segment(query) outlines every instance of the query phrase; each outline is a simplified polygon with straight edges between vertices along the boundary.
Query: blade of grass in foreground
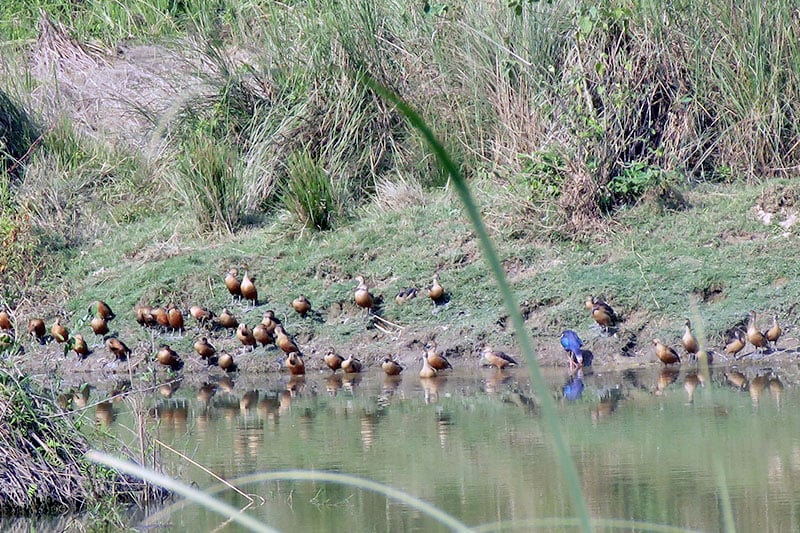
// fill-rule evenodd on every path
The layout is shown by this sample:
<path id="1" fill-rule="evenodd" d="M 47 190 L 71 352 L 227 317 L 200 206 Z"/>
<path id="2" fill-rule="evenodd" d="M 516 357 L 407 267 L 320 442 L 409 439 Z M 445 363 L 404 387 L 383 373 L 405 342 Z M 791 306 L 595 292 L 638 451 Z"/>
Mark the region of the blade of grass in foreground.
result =
<path id="1" fill-rule="evenodd" d="M 169 490 L 195 502 L 236 522 L 251 531 L 263 533 L 272 533 L 277 531 L 256 519 L 225 503 L 208 495 L 203 492 L 164 475 L 131 462 L 122 460 L 112 456 L 96 451 L 91 450 L 86 453 L 87 459 L 111 467 L 118 471 L 132 475 Z"/>
<path id="2" fill-rule="evenodd" d="M 253 474 L 239 479 L 243 484 L 268 481 L 288 480 L 338 483 L 382 494 L 416 509 L 455 531 L 464 533 L 472 531 L 468 526 L 451 515 L 424 501 L 400 490 L 374 481 L 350 475 L 330 472 L 305 470 L 291 470 Z M 89 460 L 100 463 L 115 469 L 141 478 L 149 482 L 168 489 L 227 517 L 254 531 L 276 531 L 250 516 L 202 491 L 198 490 L 151 470 L 97 451 L 89 451 L 86 455 Z"/>
<path id="3" fill-rule="evenodd" d="M 581 529 L 587 533 L 591 531 L 590 518 L 577 471 L 560 428 L 554 403 L 550 396 L 535 357 L 531 338 L 527 331 L 516 300 L 506 279 L 504 271 L 464 179 L 456 165 L 436 137 L 417 113 L 397 95 L 387 89 L 368 76 L 362 74 L 362 81 L 380 96 L 393 103 L 412 125 L 423 134 L 431 149 L 448 172 L 473 225 L 484 253 L 496 280 L 515 330 L 523 354 L 527 361 L 534 389 L 538 394 L 544 419 L 552 434 L 560 465 L 567 481 Z"/>
<path id="4" fill-rule="evenodd" d="M 483 525 L 473 528 L 473 533 L 491 533 L 503 531 L 529 531 L 533 529 L 547 529 L 558 528 L 563 529 L 580 526 L 576 518 L 541 518 L 528 520 L 506 521 Z M 600 519 L 591 519 L 591 524 L 597 529 L 606 531 L 616 530 L 658 533 L 702 533 L 702 531 L 667 525 L 632 520 L 612 519 Z"/>
<path id="5" fill-rule="evenodd" d="M 486 533 L 502 531 L 527 531 L 535 529 L 574 528 L 580 526 L 578 518 L 555 517 L 494 522 L 468 528 L 462 523 L 426 502 L 392 487 L 346 474 L 297 470 L 287 471 L 253 473 L 205 488 L 206 494 L 212 495 L 229 490 L 231 484 L 242 487 L 267 481 L 324 481 L 348 485 L 382 494 L 415 508 L 457 531 L 468 531 L 474 533 Z M 659 533 L 700 533 L 700 531 L 676 526 L 634 520 L 593 518 L 590 523 L 594 528 L 606 530 L 620 530 Z M 189 500 L 180 500 L 152 515 L 148 516 L 140 526 L 144 528 L 163 522 L 175 512 L 189 504 Z"/>

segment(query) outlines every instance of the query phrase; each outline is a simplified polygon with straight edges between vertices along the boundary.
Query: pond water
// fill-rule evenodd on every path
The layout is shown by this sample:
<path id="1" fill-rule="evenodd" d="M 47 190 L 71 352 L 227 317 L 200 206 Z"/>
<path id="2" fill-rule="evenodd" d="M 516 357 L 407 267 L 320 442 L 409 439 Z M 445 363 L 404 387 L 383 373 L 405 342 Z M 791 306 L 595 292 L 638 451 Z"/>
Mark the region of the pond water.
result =
<path id="1" fill-rule="evenodd" d="M 387 378 L 375 368 L 352 379 L 315 373 L 298 382 L 281 375 L 221 378 L 198 388 L 177 384 L 151 393 L 146 400 L 156 438 L 234 484 L 254 500 L 247 512 L 284 531 L 445 531 L 444 527 L 408 505 L 351 486 L 314 481 L 233 481 L 256 472 L 308 469 L 352 474 L 384 483 L 425 500 L 471 526 L 528 530 L 539 524 L 547 530 L 574 530 L 565 519 L 574 516 L 573 506 L 525 368 L 500 373 L 492 370 L 452 374 L 426 382 L 409 369 L 398 379 Z M 800 531 L 800 413 L 794 366 L 786 367 L 712 368 L 707 377 L 690 368 L 664 369 L 654 365 L 618 372 L 583 371 L 572 377 L 566 369 L 546 369 L 545 373 L 593 517 L 641 521 L 703 531 L 722 531 L 728 502 L 736 528 L 742 531 Z M 223 525 L 223 518 L 193 504 L 171 502 L 144 522 L 178 531 L 212 531 Z M 219 485 L 217 479 L 163 447 L 160 454 L 168 472 L 203 488 Z M 102 407 L 96 417 L 124 437 L 135 422 L 123 402 Z M 249 503 L 247 497 L 227 489 L 218 496 L 241 509 Z"/>

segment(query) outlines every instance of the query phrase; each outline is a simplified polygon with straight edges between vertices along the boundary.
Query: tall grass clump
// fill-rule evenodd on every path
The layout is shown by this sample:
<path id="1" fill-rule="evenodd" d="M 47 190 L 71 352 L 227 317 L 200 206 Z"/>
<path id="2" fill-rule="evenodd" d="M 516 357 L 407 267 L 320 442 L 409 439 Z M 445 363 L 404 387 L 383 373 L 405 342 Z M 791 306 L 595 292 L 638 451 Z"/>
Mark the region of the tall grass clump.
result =
<path id="1" fill-rule="evenodd" d="M 562 167 L 555 195 L 561 221 L 557 230 L 563 236 L 596 232 L 597 221 L 619 207 L 650 198 L 675 198 L 674 190 L 681 174 L 692 180 L 749 179 L 786 173 L 797 165 L 797 66 L 800 56 L 797 41 L 798 26 L 789 1 L 742 6 L 719 2 L 673 6 L 626 0 L 605 0 L 601 2 L 579 2 L 569 9 L 523 4 L 520 19 L 547 11 L 560 20 L 558 38 L 549 38 L 541 48 L 550 54 L 539 60 L 549 71 L 534 67 L 513 71 L 532 87 L 544 87 L 538 93 L 542 105 L 534 117 L 542 134 L 532 144 L 539 147 L 520 156 L 538 158 L 538 153 L 556 153 L 566 164 Z M 535 193 L 552 183 L 552 173 L 541 174 L 518 168 Z M 530 212 L 539 218 L 549 205 L 532 196 Z M 512 48 L 519 56 L 523 47 Z M 522 33 L 511 36 L 514 43 Z"/>
<path id="2" fill-rule="evenodd" d="M 380 16 L 374 14 L 375 7 L 365 2 L 348 2 L 343 6 L 328 5 L 264 6 L 250 4 L 218 14 L 212 12 L 196 18 L 192 43 L 198 60 L 194 63 L 203 81 L 198 97 L 187 100 L 185 107 L 167 127 L 173 147 L 184 144 L 201 129 L 219 142 L 235 145 L 244 164 L 243 175 L 244 213 L 248 214 L 280 205 L 286 191 L 297 190 L 299 176 L 317 176 L 317 171 L 299 171 L 304 165 L 294 155 L 304 153 L 327 173 L 327 180 L 311 180 L 324 187 L 316 192 L 330 191 L 332 202 L 324 201 L 325 209 L 334 212 L 350 209 L 346 203 L 338 202 L 335 197 L 359 199 L 373 192 L 375 179 L 397 163 L 397 156 L 407 150 L 408 130 L 394 113 L 359 84 L 354 74 L 365 64 L 391 63 L 390 57 L 401 53 L 382 40 L 380 49 L 361 38 L 366 35 L 379 35 L 382 30 L 374 25 L 386 22 L 385 5 Z M 330 228 L 332 217 L 308 217 L 308 212 L 297 220 L 312 227 Z M 386 78 L 395 81 L 403 76 L 386 73 Z M 309 207 L 307 199 L 293 205 Z"/>
<path id="3" fill-rule="evenodd" d="M 22 209 L 18 201 L 18 189 L 29 161 L 31 151 L 40 139 L 41 128 L 30 113 L 20 104 L 0 88 L 0 274 L 7 282 L 0 285 L 0 298 L 7 300 L 14 300 L 22 291 L 35 268 L 37 239 L 31 234 L 31 220 Z"/>
<path id="4" fill-rule="evenodd" d="M 190 212 L 201 232 L 232 232 L 240 225 L 242 214 L 241 208 L 242 190 L 241 168 L 238 151 L 229 145 L 204 135 L 200 135 L 185 142 L 183 151 L 179 153 L 175 162 L 175 168 L 169 183 L 176 195 L 180 206 Z"/>
<path id="5" fill-rule="evenodd" d="M 26 162 L 25 158 L 30 155 L 30 151 L 34 146 L 42 131 L 41 127 L 30 113 L 0 87 L 0 168 L 4 182 L 19 179 L 25 168 Z"/>
<path id="6" fill-rule="evenodd" d="M 736 3 L 714 2 L 709 10 L 698 4 L 688 13 L 675 13 L 695 48 L 690 67 L 691 76 L 696 80 L 696 96 L 706 112 L 704 126 L 710 130 L 705 149 L 715 168 L 751 179 L 766 176 L 790 176 L 800 160 L 800 125 L 796 119 L 800 110 L 800 24 L 797 19 L 795 2 L 779 0 L 774 2 Z"/>
<path id="7" fill-rule="evenodd" d="M 55 117 L 26 168 L 17 196 L 45 242 L 55 249 L 75 247 L 101 235 L 110 227 L 119 223 L 131 221 L 153 211 L 148 199 L 153 188 L 148 167 L 143 157 L 124 149 L 105 145 L 76 129 L 68 119 Z"/>
<path id="8" fill-rule="evenodd" d="M 154 0 L 130 2 L 121 2 L 114 0 L 100 0 L 89 2 L 78 3 L 67 0 L 8 0 L 0 3 L 0 34 L 6 40 L 20 40 L 36 38 L 36 26 L 42 13 L 53 20 L 73 27 L 81 38 L 100 40 L 107 44 L 115 44 L 121 38 L 176 34 L 181 28 L 181 24 L 188 16 L 190 9 L 208 8 L 209 2 L 177 2 L 173 0 Z"/>
<path id="9" fill-rule="evenodd" d="M 145 5 L 98 1 L 89 6 L 46 5 L 46 13 L 77 28 L 79 39 L 100 34 L 105 42 L 138 34 L 144 26 L 181 39 L 175 43 L 200 79 L 178 112 L 157 117 L 166 133 L 165 161 L 172 161 L 199 132 L 235 148 L 242 160 L 243 215 L 272 208 L 289 175 L 288 158 L 304 149 L 327 171 L 337 190 L 342 190 L 358 204 L 375 193 L 375 184 L 400 172 L 426 187 L 444 186 L 449 176 L 424 148 L 424 140 L 388 107 L 359 86 L 354 73 L 367 72 L 423 113 L 466 177 L 489 174 L 521 185 L 532 194 L 521 205 L 522 216 L 507 219 L 547 221 L 537 226 L 543 234 L 569 238 L 587 236 L 620 208 L 638 202 L 673 197 L 676 188 L 698 180 L 756 179 L 761 176 L 789 175 L 798 162 L 798 84 L 800 31 L 789 0 L 742 5 L 720 2 L 673 5 L 632 0 L 558 2 L 485 2 L 463 5 L 353 0 L 293 4 L 220 1 L 185 4 L 159 0 Z M 562 160 L 557 181 L 529 165 L 545 153 Z M 548 189 L 546 200 L 537 194 Z"/>
<path id="10" fill-rule="evenodd" d="M 305 227 L 322 231 L 329 230 L 334 226 L 337 216 L 341 216 L 344 207 L 343 203 L 338 199 L 331 179 L 323 167 L 306 150 L 292 155 L 287 160 L 288 174 L 280 199 L 285 208 Z"/>

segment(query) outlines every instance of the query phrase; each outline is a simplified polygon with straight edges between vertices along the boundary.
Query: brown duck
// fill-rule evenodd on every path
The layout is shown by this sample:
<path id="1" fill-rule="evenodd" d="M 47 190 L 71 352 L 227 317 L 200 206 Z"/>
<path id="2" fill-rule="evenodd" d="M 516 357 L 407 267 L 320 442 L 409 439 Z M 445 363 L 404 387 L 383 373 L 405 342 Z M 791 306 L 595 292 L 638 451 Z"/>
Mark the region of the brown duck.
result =
<path id="1" fill-rule="evenodd" d="M 431 367 L 437 370 L 443 370 L 452 368 L 451 364 L 443 354 L 437 351 L 437 347 L 435 342 L 432 342 L 425 345 L 425 358 Z"/>
<path id="2" fill-rule="evenodd" d="M 241 282 L 238 278 L 238 270 L 234 268 L 229 270 L 226 274 L 225 279 L 225 283 L 226 287 L 233 298 L 239 297 L 240 298 L 242 297 Z"/>
<path id="3" fill-rule="evenodd" d="M 131 351 L 126 344 L 115 337 L 107 338 L 105 343 L 107 348 L 117 359 L 121 360 L 125 360 L 131 355 Z"/>
<path id="4" fill-rule="evenodd" d="M 236 336 L 244 346 L 251 350 L 258 344 L 251 330 L 245 323 L 240 323 L 236 331 Z"/>
<path id="5" fill-rule="evenodd" d="M 292 307 L 299 315 L 305 316 L 309 312 L 311 308 L 311 304 L 307 297 L 303 295 L 299 295 L 292 303 Z"/>
<path id="6" fill-rule="evenodd" d="M 383 361 L 381 366 L 386 375 L 391 376 L 395 376 L 400 374 L 404 369 L 397 361 L 390 357 L 385 357 Z"/>
<path id="7" fill-rule="evenodd" d="M 746 334 L 747 339 L 759 352 L 769 347 L 769 342 L 766 336 L 756 328 L 756 312 L 751 310 L 748 316 L 748 322 Z"/>
<path id="8" fill-rule="evenodd" d="M 271 344 L 275 344 L 275 337 L 268 331 L 266 327 L 263 323 L 259 323 L 252 329 L 253 335 L 257 341 L 263 346 L 266 346 Z"/>
<path id="9" fill-rule="evenodd" d="M 219 316 L 219 323 L 223 328 L 230 329 L 234 329 L 238 327 L 238 321 L 233 314 L 230 313 L 227 308 L 223 308 L 223 310 Z"/>
<path id="10" fill-rule="evenodd" d="M 489 366 L 493 366 L 498 369 L 502 369 L 513 366 L 517 366 L 517 362 L 509 355 L 504 352 L 493 350 L 492 347 L 487 345 L 482 350 L 483 359 Z"/>
<path id="11" fill-rule="evenodd" d="M 363 276 L 358 276 L 355 278 L 358 283 L 354 291 L 354 299 L 357 306 L 367 310 L 371 309 L 374 303 L 374 298 L 364 280 Z"/>
<path id="12" fill-rule="evenodd" d="M 396 295 L 395 300 L 397 304 L 403 304 L 415 298 L 418 293 L 418 289 L 413 287 L 402 288 Z"/>
<path id="13" fill-rule="evenodd" d="M 591 297 L 593 304 L 591 311 L 592 317 L 599 326 L 606 332 L 615 325 L 617 318 L 616 313 L 610 305 L 604 301 Z"/>
<path id="14" fill-rule="evenodd" d="M 305 375 L 305 367 L 302 355 L 299 351 L 294 351 L 287 354 L 285 361 L 285 367 L 289 370 L 291 375 Z"/>
<path id="15" fill-rule="evenodd" d="M 333 348 L 330 348 L 324 357 L 323 360 L 327 367 L 334 373 L 341 368 L 344 359 L 341 355 L 337 354 Z"/>
<path id="16" fill-rule="evenodd" d="M 208 341 L 207 337 L 203 337 L 194 343 L 194 349 L 197 354 L 204 359 L 208 359 L 212 357 L 216 354 L 216 349 L 213 344 Z"/>
<path id="17" fill-rule="evenodd" d="M 299 352 L 299 348 L 297 345 L 286 332 L 281 324 L 278 324 L 275 329 L 276 339 L 276 343 L 280 349 L 286 353 Z"/>
<path id="18" fill-rule="evenodd" d="M 46 329 L 45 322 L 40 318 L 34 318 L 29 321 L 28 326 L 28 330 L 29 334 L 35 338 L 40 344 L 44 344 L 44 340 Z"/>
<path id="19" fill-rule="evenodd" d="M 169 327 L 175 332 L 183 331 L 184 327 L 184 319 L 183 314 L 180 309 L 173 305 L 169 306 L 167 313 Z"/>
<path id="20" fill-rule="evenodd" d="M 726 345 L 724 349 L 725 353 L 730 355 L 736 358 L 736 355 L 744 348 L 746 344 L 746 340 L 743 333 L 739 330 L 736 330 L 733 339 Z"/>
<path id="21" fill-rule="evenodd" d="M 782 333 L 782 329 L 778 322 L 778 318 L 777 315 L 773 315 L 773 323 L 769 330 L 766 332 L 766 336 L 769 342 L 772 342 L 773 348 L 777 348 L 777 342 L 780 337 Z"/>
<path id="22" fill-rule="evenodd" d="M 90 326 L 95 335 L 106 335 L 109 331 L 107 320 L 101 316 L 97 315 L 98 316 L 93 317 L 90 323 Z"/>
<path id="23" fill-rule="evenodd" d="M 170 346 L 166 345 L 162 345 L 159 349 L 156 354 L 156 360 L 161 364 L 165 366 L 173 367 L 177 365 L 179 361 L 179 357 L 177 353 Z"/>
<path id="24" fill-rule="evenodd" d="M 419 373 L 420 378 L 426 379 L 428 378 L 432 378 L 436 376 L 438 372 L 436 368 L 432 367 L 429 362 L 426 354 L 423 354 L 422 361 L 423 365 Z"/>
<path id="25" fill-rule="evenodd" d="M 69 332 L 67 328 L 61 323 L 61 317 L 56 317 L 55 321 L 50 330 L 52 336 L 57 342 L 62 343 L 67 341 L 69 337 Z"/>
<path id="26" fill-rule="evenodd" d="M 92 308 L 96 309 L 95 310 L 95 315 L 103 318 L 108 321 L 112 320 L 116 317 L 110 306 L 106 302 L 101 300 L 97 300 L 93 305 L 89 307 L 89 314 L 92 315 Z"/>
<path id="27" fill-rule="evenodd" d="M 77 354 L 80 359 L 86 358 L 90 353 L 89 347 L 81 333 L 78 333 L 73 337 L 72 342 L 72 350 Z"/>
<path id="28" fill-rule="evenodd" d="M 443 286 L 440 284 L 438 272 L 433 277 L 431 288 L 429 290 L 429 297 L 433 302 L 438 303 L 443 299 L 445 292 Z"/>
<path id="29" fill-rule="evenodd" d="M 665 365 L 669 365 L 681 362 L 679 355 L 674 349 L 664 344 L 658 339 L 654 339 L 653 342 L 658 359 Z"/>
<path id="30" fill-rule="evenodd" d="M 147 305 L 140 305 L 135 308 L 135 314 L 137 323 L 143 326 L 155 326 L 155 319 L 152 314 L 153 308 Z"/>
<path id="31" fill-rule="evenodd" d="M 269 334 L 274 335 L 275 329 L 280 322 L 276 317 L 274 311 L 270 309 L 270 310 L 265 311 L 261 324 L 263 324 Z"/>
<path id="32" fill-rule="evenodd" d="M 347 374 L 361 373 L 362 367 L 362 362 L 351 354 L 347 358 L 342 361 L 341 366 L 342 370 Z"/>
<path id="33" fill-rule="evenodd" d="M 9 313 L 5 310 L 0 310 L 0 330 L 9 330 L 13 329 Z"/>
<path id="34" fill-rule="evenodd" d="M 247 300 L 250 300 L 254 306 L 257 305 L 257 301 L 258 297 L 257 290 L 253 281 L 249 276 L 247 271 L 246 271 L 240 285 L 241 293 L 242 297 Z"/>
<path id="35" fill-rule="evenodd" d="M 697 359 L 697 354 L 699 350 L 699 344 L 691 329 L 691 322 L 687 317 L 684 322 L 685 328 L 681 341 L 683 347 L 692 359 Z"/>
<path id="36" fill-rule="evenodd" d="M 225 371 L 229 372 L 235 369 L 235 364 L 232 355 L 224 353 L 219 356 L 218 363 L 219 367 Z"/>
<path id="37" fill-rule="evenodd" d="M 190 307 L 190 314 L 197 322 L 201 326 L 206 326 L 211 323 L 215 316 L 213 312 L 206 308 L 202 306 L 195 305 Z"/>
<path id="38" fill-rule="evenodd" d="M 169 320 L 168 311 L 163 307 L 159 306 L 152 309 L 150 313 L 155 319 L 157 325 L 165 329 L 169 327 Z"/>

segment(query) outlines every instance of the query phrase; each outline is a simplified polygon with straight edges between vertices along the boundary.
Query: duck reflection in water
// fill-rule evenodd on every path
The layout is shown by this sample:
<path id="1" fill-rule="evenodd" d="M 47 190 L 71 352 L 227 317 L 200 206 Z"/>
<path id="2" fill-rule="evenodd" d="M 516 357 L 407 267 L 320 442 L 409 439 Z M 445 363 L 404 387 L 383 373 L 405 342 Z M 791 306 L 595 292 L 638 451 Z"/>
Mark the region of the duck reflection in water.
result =
<path id="1" fill-rule="evenodd" d="M 332 374 L 325 379 L 325 387 L 327 392 L 331 397 L 336 396 L 338 392 L 342 387 L 342 376 L 339 374 Z"/>
<path id="2" fill-rule="evenodd" d="M 758 374 L 750 381 L 749 386 L 749 391 L 751 398 L 752 403 L 754 408 L 758 408 L 760 397 L 762 393 L 766 387 L 768 383 L 768 376 L 762 374 Z"/>
<path id="3" fill-rule="evenodd" d="M 375 441 L 375 430 L 378 418 L 376 414 L 372 412 L 365 412 L 360 416 L 360 432 L 363 451 L 369 451 L 372 447 Z"/>
<path id="4" fill-rule="evenodd" d="M 688 397 L 688 404 L 693 404 L 695 391 L 698 385 L 701 385 L 701 381 L 699 377 L 697 372 L 691 372 L 687 373 L 684 379 L 684 388 L 687 393 Z"/>
<path id="5" fill-rule="evenodd" d="M 607 418 L 615 412 L 618 404 L 622 397 L 622 393 L 620 387 L 614 387 L 604 391 L 601 395 L 599 404 L 591 409 L 591 418 L 594 425 L 598 422 Z"/>
<path id="6" fill-rule="evenodd" d="M 658 396 L 663 395 L 666 388 L 676 381 L 680 373 L 680 369 L 671 367 L 663 367 L 660 371 L 657 380 L 656 387 L 654 394 Z"/>
<path id="7" fill-rule="evenodd" d="M 96 405 L 95 418 L 96 422 L 100 425 L 106 427 L 110 426 L 115 419 L 116 415 L 111 401 L 104 401 Z"/>
<path id="8" fill-rule="evenodd" d="M 425 403 L 429 404 L 438 402 L 439 396 L 439 390 L 446 382 L 446 377 L 438 376 L 432 377 L 424 377 L 420 378 L 420 382 L 423 389 Z"/>
<path id="9" fill-rule="evenodd" d="M 491 395 L 495 394 L 511 381 L 512 375 L 502 370 L 495 371 L 483 381 L 483 388 L 487 395 Z"/>
<path id="10" fill-rule="evenodd" d="M 580 368 L 573 374 L 572 374 L 562 388 L 562 396 L 565 401 L 574 401 L 579 399 L 582 395 L 584 390 L 583 372 Z"/>
<path id="11" fill-rule="evenodd" d="M 258 401 L 259 397 L 259 390 L 250 390 L 245 392 L 242 397 L 239 401 L 239 410 L 244 411 L 251 409 L 255 407 Z"/>
<path id="12" fill-rule="evenodd" d="M 776 403 L 778 411 L 780 411 L 782 406 L 782 395 L 784 390 L 784 386 L 778 376 L 772 375 L 768 382 L 768 386 L 771 394 Z"/>

